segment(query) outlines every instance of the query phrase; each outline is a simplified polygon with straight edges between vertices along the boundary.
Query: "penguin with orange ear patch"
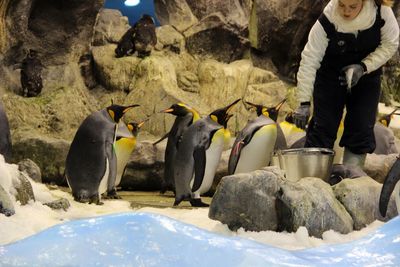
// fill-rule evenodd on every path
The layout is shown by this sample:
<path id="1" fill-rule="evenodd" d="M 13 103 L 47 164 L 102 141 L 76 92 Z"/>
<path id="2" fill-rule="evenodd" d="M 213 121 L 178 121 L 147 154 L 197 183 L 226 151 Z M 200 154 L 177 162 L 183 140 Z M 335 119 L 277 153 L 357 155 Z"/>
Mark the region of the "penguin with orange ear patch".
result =
<path id="1" fill-rule="evenodd" d="M 226 139 L 230 138 L 230 133 L 226 128 L 228 120 L 231 118 L 230 110 L 241 100 L 239 99 L 225 107 L 215 110 L 207 116 L 194 122 L 184 133 L 180 142 L 174 162 L 174 176 L 176 192 L 174 206 L 178 205 L 182 200 L 189 200 L 192 206 L 199 207 L 204 207 L 209 205 L 202 202 L 200 196 L 204 192 L 208 191 L 212 184 L 216 170 L 220 160 L 221 155 L 227 141 Z"/>
<path id="2" fill-rule="evenodd" d="M 129 160 L 132 153 L 136 147 L 137 139 L 138 132 L 145 122 L 143 121 L 139 123 L 135 122 L 131 122 L 127 124 L 120 120 L 117 131 L 115 145 L 114 144 L 117 161 L 117 170 L 115 184 L 115 189 L 120 183 L 123 175 L 125 171 L 125 168 Z M 114 198 L 120 198 L 115 192 L 114 194 Z"/>
<path id="3" fill-rule="evenodd" d="M 65 173 L 68 184 L 71 189 L 75 200 L 79 202 L 85 202 L 101 204 L 101 194 L 107 192 L 111 198 L 115 190 L 115 183 L 117 168 L 117 161 L 114 149 L 114 145 L 119 122 L 123 115 L 130 109 L 139 105 L 122 106 L 113 104 L 106 108 L 93 113 L 86 118 L 79 127 L 71 144 L 66 161 Z"/>
<path id="4" fill-rule="evenodd" d="M 279 133 L 280 138 L 278 140 L 278 125 L 276 122 L 279 110 L 285 100 L 282 100 L 277 106 L 268 108 L 262 105 L 257 105 L 249 102 L 245 102 L 256 110 L 258 117 L 248 122 L 247 124 L 238 134 L 233 145 L 230 156 L 228 166 L 228 172 L 229 174 L 250 172 L 269 165 L 272 155 L 275 148 L 284 149 L 286 148 L 286 140 L 281 129 Z M 282 144 L 277 145 L 278 141 Z"/>

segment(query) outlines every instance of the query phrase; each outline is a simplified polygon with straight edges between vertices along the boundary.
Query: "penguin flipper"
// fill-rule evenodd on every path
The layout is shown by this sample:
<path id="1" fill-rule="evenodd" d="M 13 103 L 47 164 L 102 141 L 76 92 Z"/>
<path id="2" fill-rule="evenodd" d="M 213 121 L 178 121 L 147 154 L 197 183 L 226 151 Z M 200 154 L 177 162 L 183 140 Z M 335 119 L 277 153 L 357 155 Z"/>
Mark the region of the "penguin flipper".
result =
<path id="1" fill-rule="evenodd" d="M 195 165 L 195 175 L 193 184 L 192 188 L 192 192 L 194 192 L 198 190 L 202 184 L 205 172 L 206 162 L 206 151 L 204 147 L 200 147 L 196 149 L 195 149 L 193 153 Z"/>
<path id="2" fill-rule="evenodd" d="M 238 140 L 233 144 L 229 159 L 228 164 L 228 173 L 229 175 L 234 174 L 235 171 L 240 158 L 240 154 L 243 147 L 244 142 L 242 140 Z"/>
<path id="3" fill-rule="evenodd" d="M 396 184 L 400 179 L 400 158 L 397 158 L 397 159 L 390 170 L 386 177 L 383 185 L 382 188 L 379 201 L 379 210 L 382 216 L 385 217 L 386 215 L 387 210 L 389 201 Z"/>

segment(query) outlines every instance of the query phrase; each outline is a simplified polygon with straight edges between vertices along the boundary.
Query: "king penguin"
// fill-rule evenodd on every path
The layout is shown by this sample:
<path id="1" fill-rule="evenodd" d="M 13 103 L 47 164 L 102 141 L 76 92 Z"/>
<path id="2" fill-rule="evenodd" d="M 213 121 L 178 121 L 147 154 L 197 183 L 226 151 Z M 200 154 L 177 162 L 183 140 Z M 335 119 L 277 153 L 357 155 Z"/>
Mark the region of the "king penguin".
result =
<path id="1" fill-rule="evenodd" d="M 391 195 L 394 193 L 394 196 L 397 208 L 398 214 L 400 214 L 400 162 L 400 158 L 398 157 L 392 166 L 386 177 L 382 187 L 379 202 L 379 210 L 382 216 L 385 217 Z"/>
<path id="2" fill-rule="evenodd" d="M 394 114 L 396 114 L 397 108 L 390 113 L 382 116 L 381 116 L 375 124 L 374 127 L 374 131 L 376 147 L 373 153 L 376 154 L 381 154 L 385 155 L 392 154 L 397 154 L 398 150 L 396 146 L 395 137 L 393 131 L 389 126 Z"/>
<path id="3" fill-rule="evenodd" d="M 293 112 L 289 112 L 285 117 L 284 121 L 280 122 L 280 126 L 285 137 L 287 144 L 288 147 L 290 147 L 298 140 L 305 136 L 305 130 L 302 129 L 297 127 L 294 122 L 293 117 Z"/>
<path id="4" fill-rule="evenodd" d="M 132 153 L 136 147 L 137 139 L 138 132 L 145 122 L 143 121 L 139 123 L 135 122 L 131 122 L 127 124 L 120 119 L 118 126 L 117 134 L 116 132 L 115 150 L 117 161 L 117 170 L 115 184 L 115 189 L 120 183 L 123 175 L 127 164 L 129 160 Z M 115 197 L 120 198 L 115 192 Z"/>
<path id="5" fill-rule="evenodd" d="M 6 162 L 11 163 L 12 146 L 10 130 L 9 126 L 9 122 L 3 106 L 2 102 L 0 102 L 0 152 L 4 157 Z"/>
<path id="6" fill-rule="evenodd" d="M 67 155 L 65 173 L 68 184 L 71 189 L 75 200 L 79 202 L 86 202 L 100 204 L 101 196 L 102 193 L 108 192 L 111 198 L 113 191 L 115 194 L 115 183 L 117 168 L 117 163 L 114 146 L 118 124 L 123 115 L 130 109 L 139 105 L 122 106 L 113 104 L 99 111 L 93 113 L 86 118 L 79 127 L 71 144 L 69 151 Z"/>
<path id="7" fill-rule="evenodd" d="M 274 149 L 286 149 L 286 141 L 281 129 L 279 141 L 278 138 L 278 125 L 276 122 L 279 110 L 285 101 L 285 99 L 276 106 L 269 108 L 261 105 L 257 105 L 249 102 L 245 102 L 256 110 L 258 117 L 249 121 L 245 127 L 239 132 L 232 147 L 229 159 L 228 168 L 228 174 L 244 173 L 253 171 L 269 165 Z"/>
<path id="8" fill-rule="evenodd" d="M 173 172 L 174 161 L 177 151 L 178 146 L 183 134 L 187 128 L 200 118 L 199 113 L 194 109 L 187 105 L 183 103 L 178 103 L 171 105 L 171 107 L 160 112 L 172 114 L 176 116 L 176 118 L 169 132 L 161 139 L 155 143 L 155 144 L 168 137 L 167 145 L 166 146 L 164 160 L 165 160 L 164 171 L 164 180 L 161 189 L 161 193 L 165 193 L 168 189 L 169 190 L 175 191 L 175 185 L 174 181 Z"/>
<path id="9" fill-rule="evenodd" d="M 192 206 L 199 207 L 204 207 L 209 205 L 202 202 L 200 196 L 204 192 L 208 191 L 212 184 L 217 167 L 219 163 L 222 152 L 227 142 L 230 137 L 230 133 L 226 127 L 228 121 L 231 117 L 230 110 L 241 100 L 239 99 L 225 107 L 218 109 L 212 112 L 207 116 L 194 122 L 183 134 L 182 139 L 178 147 L 176 156 L 174 161 L 175 198 L 174 207 L 184 200 L 189 200 Z"/>

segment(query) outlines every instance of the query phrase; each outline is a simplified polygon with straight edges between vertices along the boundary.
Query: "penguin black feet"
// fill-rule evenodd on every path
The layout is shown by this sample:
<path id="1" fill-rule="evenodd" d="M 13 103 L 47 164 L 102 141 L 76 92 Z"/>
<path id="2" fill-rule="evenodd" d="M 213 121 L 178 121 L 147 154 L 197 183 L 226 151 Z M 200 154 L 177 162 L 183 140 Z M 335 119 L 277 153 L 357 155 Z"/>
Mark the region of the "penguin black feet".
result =
<path id="1" fill-rule="evenodd" d="M 104 203 L 100 201 L 100 199 L 98 195 L 94 195 L 96 196 L 92 196 L 89 200 L 89 204 L 92 204 L 93 203 L 97 205 L 103 205 Z"/>
<path id="2" fill-rule="evenodd" d="M 209 207 L 209 204 L 202 202 L 200 198 L 194 198 L 196 199 L 192 199 L 191 198 L 190 203 L 193 207 Z"/>
<path id="3" fill-rule="evenodd" d="M 114 189 L 110 191 L 108 191 L 106 196 L 103 197 L 106 199 L 122 199 L 122 197 L 120 197 L 117 193 L 115 189 Z"/>

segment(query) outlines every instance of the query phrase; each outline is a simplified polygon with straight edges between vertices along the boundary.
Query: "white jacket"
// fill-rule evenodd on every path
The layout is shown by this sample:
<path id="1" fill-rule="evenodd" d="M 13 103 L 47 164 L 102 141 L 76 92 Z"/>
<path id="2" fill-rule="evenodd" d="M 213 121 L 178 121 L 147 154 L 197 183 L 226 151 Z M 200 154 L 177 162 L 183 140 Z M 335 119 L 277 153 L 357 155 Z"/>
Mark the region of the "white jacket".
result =
<path id="1" fill-rule="evenodd" d="M 315 77 L 325 53 L 329 41 L 326 33 L 323 27 L 318 20 L 311 29 L 308 37 L 308 41 L 302 53 L 300 65 L 297 75 L 297 99 L 301 102 L 305 102 L 310 101 L 313 93 Z M 381 30 L 381 42 L 374 52 L 365 57 L 362 61 L 367 67 L 367 74 L 377 69 L 387 62 L 394 54 L 397 51 L 399 43 L 399 26 L 391 7 L 381 5 L 381 16 L 385 23 Z M 323 12 L 331 23 L 333 23 L 338 32 L 357 34 L 358 31 L 364 30 L 369 28 L 375 23 L 377 7 L 374 0 L 365 0 L 362 9 L 356 18 L 351 21 L 347 21 L 341 18 L 338 12 L 338 0 L 331 0 L 325 8 Z"/>

